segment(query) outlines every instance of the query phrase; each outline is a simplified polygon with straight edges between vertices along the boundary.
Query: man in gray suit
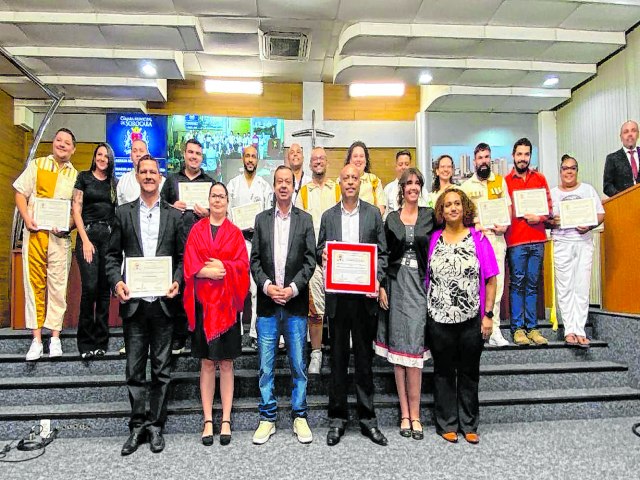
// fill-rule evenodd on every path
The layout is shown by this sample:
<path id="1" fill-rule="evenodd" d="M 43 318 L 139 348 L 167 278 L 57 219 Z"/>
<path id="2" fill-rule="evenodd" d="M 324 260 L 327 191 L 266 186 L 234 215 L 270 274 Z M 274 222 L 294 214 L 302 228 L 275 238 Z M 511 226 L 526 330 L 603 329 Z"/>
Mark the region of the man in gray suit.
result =
<path id="1" fill-rule="evenodd" d="M 253 436 L 253 444 L 265 444 L 274 432 L 277 413 L 277 400 L 275 396 L 275 361 L 280 333 L 284 335 L 291 371 L 293 388 L 291 398 L 293 429 L 300 443 L 310 443 L 313 438 L 306 419 L 308 410 L 306 398 L 307 379 L 306 362 L 306 346 L 308 299 L 308 283 L 315 269 L 315 235 L 311 215 L 293 206 L 292 201 L 294 178 L 293 172 L 288 166 L 279 166 L 274 173 L 274 188 L 276 204 L 273 208 L 264 211 L 256 216 L 250 259 L 251 271 L 257 287 L 257 318 L 256 323 L 259 363 L 259 383 L 261 398 L 259 406 L 260 422 Z"/>
<path id="2" fill-rule="evenodd" d="M 361 432 L 375 443 L 386 446 L 388 441 L 378 428 L 373 402 L 374 387 L 372 370 L 373 350 L 373 341 L 376 335 L 378 310 L 377 295 L 367 296 L 356 294 L 336 294 L 327 292 L 325 299 L 325 312 L 328 318 L 331 352 L 331 370 L 328 413 L 330 426 L 327 436 L 327 445 L 332 446 L 337 444 L 344 433 L 348 418 L 347 395 L 347 373 L 350 351 L 349 343 L 352 336 L 355 364 L 355 378 L 358 414 Z M 378 208 L 359 199 L 360 176 L 354 165 L 348 164 L 340 172 L 341 202 L 328 210 L 322 216 L 316 253 L 318 261 L 326 265 L 326 241 L 377 244 L 378 251 L 377 278 L 376 286 L 378 291 L 386 269 L 388 256 L 381 215 Z"/>

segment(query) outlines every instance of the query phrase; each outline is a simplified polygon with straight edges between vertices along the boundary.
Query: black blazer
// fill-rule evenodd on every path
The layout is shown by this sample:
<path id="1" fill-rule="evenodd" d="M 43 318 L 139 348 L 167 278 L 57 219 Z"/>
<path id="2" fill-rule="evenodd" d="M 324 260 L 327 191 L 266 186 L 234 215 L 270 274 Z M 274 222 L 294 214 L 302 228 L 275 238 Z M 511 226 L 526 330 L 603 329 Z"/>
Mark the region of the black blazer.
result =
<path id="1" fill-rule="evenodd" d="M 603 192 L 610 197 L 622 191 L 634 186 L 634 182 L 630 162 L 623 148 L 606 156 L 603 179 Z M 636 147 L 636 159 L 639 174 L 636 182 L 640 183 L 640 148 Z"/>
<path id="2" fill-rule="evenodd" d="M 378 208 L 360 199 L 359 206 L 359 239 L 360 243 L 378 244 L 377 280 L 383 285 L 388 258 L 388 254 L 382 218 Z M 321 219 L 316 255 L 318 263 L 322 263 L 322 255 L 327 241 L 342 241 L 342 203 L 340 202 L 333 207 L 324 212 Z M 330 318 L 335 316 L 339 294 L 325 293 L 325 312 Z M 378 304 L 376 299 L 363 296 L 367 310 L 371 316 L 377 314 Z"/>
<path id="3" fill-rule="evenodd" d="M 299 316 L 307 316 L 309 299 L 308 288 L 309 281 L 314 272 L 316 264 L 315 255 L 315 237 L 312 219 L 311 215 L 293 206 L 291 212 L 290 227 L 285 270 L 284 287 L 289 286 L 293 281 L 298 289 L 298 295 L 290 299 L 285 306 L 287 312 L 292 315 Z M 274 241 L 275 207 L 264 211 L 256 216 L 250 261 L 251 272 L 257 287 L 257 316 L 273 316 L 278 305 L 263 292 L 264 283 L 268 280 L 275 284 Z"/>
<path id="4" fill-rule="evenodd" d="M 136 199 L 132 202 L 119 206 L 116 210 L 113 228 L 106 257 L 106 274 L 112 290 L 118 282 L 123 280 L 123 257 L 143 257 L 140 229 L 140 200 Z M 181 219 L 181 212 L 161 199 L 160 206 L 160 217 L 159 234 L 156 250 L 156 256 L 173 256 L 173 280 L 177 282 L 182 286 L 183 280 L 183 262 L 184 236 Z M 141 299 L 135 298 L 120 304 L 120 314 L 123 319 L 130 318 L 135 314 Z M 173 316 L 178 306 L 179 297 L 171 299 L 161 296 L 160 301 L 164 313 L 168 316 Z"/>

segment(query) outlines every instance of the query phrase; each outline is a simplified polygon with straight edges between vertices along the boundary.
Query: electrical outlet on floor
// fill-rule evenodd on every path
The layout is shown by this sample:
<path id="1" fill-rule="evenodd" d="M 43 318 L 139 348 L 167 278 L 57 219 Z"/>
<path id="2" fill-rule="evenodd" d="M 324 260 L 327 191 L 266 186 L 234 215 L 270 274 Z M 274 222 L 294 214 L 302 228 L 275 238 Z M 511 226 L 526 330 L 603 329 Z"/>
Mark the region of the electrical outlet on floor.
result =
<path id="1" fill-rule="evenodd" d="M 45 438 L 50 434 L 51 430 L 51 423 L 49 419 L 41 419 L 40 422 L 41 430 L 40 434 L 41 438 Z"/>

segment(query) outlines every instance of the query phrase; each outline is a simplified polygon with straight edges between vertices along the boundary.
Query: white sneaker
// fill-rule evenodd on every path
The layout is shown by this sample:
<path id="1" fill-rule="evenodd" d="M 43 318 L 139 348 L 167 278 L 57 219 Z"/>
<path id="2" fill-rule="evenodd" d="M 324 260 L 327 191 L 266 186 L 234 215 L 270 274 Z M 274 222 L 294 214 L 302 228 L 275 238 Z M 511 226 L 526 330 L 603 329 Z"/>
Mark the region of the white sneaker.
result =
<path id="1" fill-rule="evenodd" d="M 124 344 L 123 345 L 119 350 L 119 354 L 122 355 L 126 355 L 126 348 Z"/>
<path id="2" fill-rule="evenodd" d="M 272 435 L 276 433 L 275 423 L 263 420 L 259 422 L 259 425 L 253 436 L 252 440 L 254 444 L 259 445 L 266 443 Z"/>
<path id="3" fill-rule="evenodd" d="M 497 328 L 491 335 L 488 342 L 491 346 L 503 347 L 509 345 L 509 343 L 502 335 L 501 331 Z"/>
<path id="4" fill-rule="evenodd" d="M 299 418 L 295 418 L 293 425 L 293 430 L 297 437 L 299 442 L 305 444 L 311 443 L 313 440 L 313 436 L 306 419 L 298 417 Z"/>
<path id="5" fill-rule="evenodd" d="M 49 358 L 61 357 L 63 354 L 60 338 L 58 337 L 51 337 L 49 347 Z"/>
<path id="6" fill-rule="evenodd" d="M 312 350 L 310 358 L 310 363 L 308 369 L 308 374 L 320 374 L 322 362 L 322 351 L 318 349 L 319 350 Z"/>
<path id="7" fill-rule="evenodd" d="M 32 342 L 28 351 L 25 357 L 26 361 L 34 361 L 40 359 L 42 355 L 43 351 L 43 347 L 42 343 L 35 338 L 33 338 Z"/>

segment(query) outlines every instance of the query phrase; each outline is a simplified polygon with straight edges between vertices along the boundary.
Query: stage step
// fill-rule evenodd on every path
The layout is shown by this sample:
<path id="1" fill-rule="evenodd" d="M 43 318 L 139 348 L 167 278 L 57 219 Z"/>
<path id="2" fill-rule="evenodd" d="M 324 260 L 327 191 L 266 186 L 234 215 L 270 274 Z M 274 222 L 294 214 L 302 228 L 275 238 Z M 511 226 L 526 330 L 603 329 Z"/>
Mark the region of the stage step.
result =
<path id="1" fill-rule="evenodd" d="M 520 390 L 525 391 L 559 388 L 579 388 L 587 386 L 591 388 L 620 387 L 628 384 L 627 367 L 620 363 L 608 361 L 492 365 L 481 365 L 480 391 Z M 127 393 L 124 374 L 72 376 L 14 377 L 0 378 L 0 405 L 48 404 L 54 398 L 61 403 L 80 403 L 115 402 L 127 400 Z M 173 372 L 170 399 L 186 400 L 199 398 L 199 371 L 187 372 Z M 235 398 L 260 396 L 257 371 L 249 369 L 235 369 Z M 377 394 L 393 393 L 396 389 L 393 366 L 374 367 L 374 381 Z M 321 375 L 310 375 L 307 388 L 308 395 L 328 395 L 330 369 L 323 368 Z M 291 377 L 289 368 L 276 370 L 276 396 L 283 398 L 289 397 L 291 393 Z M 423 371 L 423 391 L 433 391 L 433 367 L 427 365 Z M 353 369 L 349 369 L 350 393 L 354 393 L 353 382 Z"/>
<path id="2" fill-rule="evenodd" d="M 483 423 L 502 423 L 579 418 L 602 418 L 640 415 L 640 390 L 627 387 L 609 388 L 560 389 L 556 390 L 480 392 L 481 428 Z M 129 411 L 129 402 L 101 402 L 97 403 L 18 406 L 0 406 L 0 439 L 14 438 L 29 431 L 31 427 L 42 419 L 51 419 L 51 427 L 60 429 L 64 437 L 126 436 Z M 172 401 L 168 407 L 167 433 L 187 433 L 200 434 L 202 423 L 201 405 L 197 400 Z M 253 430 L 258 424 L 258 398 L 244 397 L 235 400 L 232 416 L 233 430 Z M 377 395 L 375 401 L 378 421 L 384 431 L 390 434 L 391 441 L 398 440 L 390 433 L 396 429 L 399 421 L 398 400 L 394 394 Z M 326 415 L 327 397 L 310 395 L 308 399 L 310 425 L 321 430 L 317 434 L 324 435 L 328 424 Z M 278 427 L 289 434 L 291 426 L 290 404 L 284 399 L 280 404 Z M 431 409 L 433 405 L 432 395 L 422 395 L 422 418 L 426 426 L 432 426 Z M 214 416 L 215 422 L 219 426 L 220 406 L 216 401 Z M 355 397 L 349 397 L 351 414 L 355 416 Z"/>

